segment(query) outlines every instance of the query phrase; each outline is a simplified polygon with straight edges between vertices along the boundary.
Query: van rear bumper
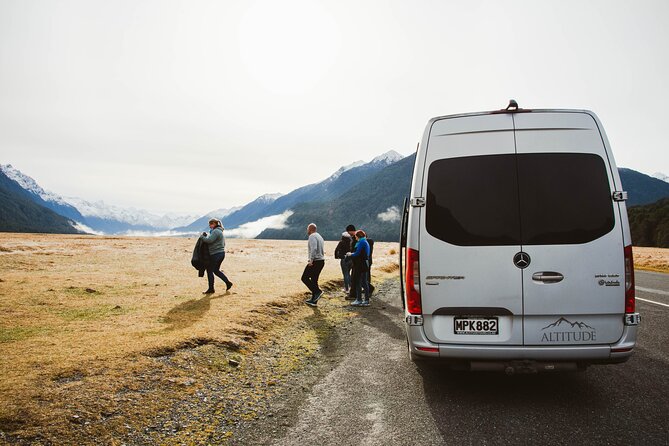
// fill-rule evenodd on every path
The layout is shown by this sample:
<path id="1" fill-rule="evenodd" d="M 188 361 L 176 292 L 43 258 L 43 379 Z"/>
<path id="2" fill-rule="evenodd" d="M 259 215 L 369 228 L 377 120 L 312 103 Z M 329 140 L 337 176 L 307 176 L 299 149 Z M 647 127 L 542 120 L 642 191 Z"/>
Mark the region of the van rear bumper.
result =
<path id="1" fill-rule="evenodd" d="M 637 326 L 625 326 L 622 337 L 615 345 L 577 345 L 543 346 L 495 345 L 443 344 L 435 344 L 428 340 L 424 333 L 422 326 L 407 326 L 407 332 L 409 347 L 413 355 L 427 359 L 431 358 L 435 359 L 469 361 L 503 361 L 522 360 L 580 362 L 585 363 L 616 363 L 625 362 L 632 354 L 636 343 L 637 331 Z M 438 348 L 438 352 L 423 351 L 419 348 Z"/>

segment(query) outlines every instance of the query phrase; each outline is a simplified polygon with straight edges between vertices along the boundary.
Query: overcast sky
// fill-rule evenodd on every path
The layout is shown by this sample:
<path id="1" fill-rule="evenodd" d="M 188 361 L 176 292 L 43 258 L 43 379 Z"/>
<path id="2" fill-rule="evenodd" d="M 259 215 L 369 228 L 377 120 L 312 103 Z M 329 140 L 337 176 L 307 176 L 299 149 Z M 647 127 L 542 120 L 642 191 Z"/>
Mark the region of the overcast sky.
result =
<path id="1" fill-rule="evenodd" d="M 619 165 L 651 174 L 658 171 L 669 174 L 669 152 L 665 134 L 669 101 L 669 1 L 656 1 L 346 1 L 285 0 L 247 1 L 92 1 L 0 0 L 0 163 L 10 163 L 36 179 L 44 187 L 63 195 L 152 210 L 203 213 L 212 209 L 243 204 L 264 193 L 287 191 L 324 178 L 342 165 L 371 158 L 390 149 L 410 155 L 428 119 L 438 115 L 502 108 L 513 97 L 525 108 L 588 108 L 600 115 Z"/>

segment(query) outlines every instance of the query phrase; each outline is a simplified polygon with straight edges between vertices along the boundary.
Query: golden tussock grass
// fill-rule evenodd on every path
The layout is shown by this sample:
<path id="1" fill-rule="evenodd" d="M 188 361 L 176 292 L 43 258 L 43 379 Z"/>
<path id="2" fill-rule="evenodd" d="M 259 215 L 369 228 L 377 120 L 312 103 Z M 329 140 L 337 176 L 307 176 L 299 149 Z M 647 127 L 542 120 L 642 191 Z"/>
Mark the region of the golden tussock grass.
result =
<path id="1" fill-rule="evenodd" d="M 660 272 L 669 273 L 669 249 L 664 248 L 634 247 L 633 249 L 634 263 L 636 269 L 646 270 Z"/>
<path id="2" fill-rule="evenodd" d="M 16 431 L 31 435 L 47 426 L 57 434 L 71 429 L 73 419 L 101 419 L 114 412 L 119 404 L 126 404 L 124 411 L 140 420 L 145 410 L 194 391 L 185 383 L 193 373 L 193 363 L 186 359 L 177 365 L 154 359 L 178 352 L 210 346 L 219 347 L 242 357 L 251 345 L 262 343 L 273 326 L 289 317 L 307 314 L 301 303 L 306 290 L 300 279 L 306 258 L 306 241 L 227 240 L 227 253 L 222 269 L 235 284 L 230 293 L 224 292 L 224 284 L 217 278 L 217 294 L 203 296 L 207 278 L 200 278 L 189 263 L 195 239 L 179 238 L 142 238 L 17 234 L 0 234 L 0 426 L 0 431 Z M 379 243 L 375 264 L 380 275 L 396 271 L 396 257 L 387 254 L 395 244 Z M 321 283 L 340 280 L 339 262 L 332 259 L 336 242 L 326 242 L 328 260 L 321 277 Z M 123 402 L 125 392 L 141 392 L 144 387 L 154 387 L 153 406 L 144 399 Z M 225 360 L 219 368 L 228 370 Z M 71 415 L 76 410 L 86 413 Z"/>

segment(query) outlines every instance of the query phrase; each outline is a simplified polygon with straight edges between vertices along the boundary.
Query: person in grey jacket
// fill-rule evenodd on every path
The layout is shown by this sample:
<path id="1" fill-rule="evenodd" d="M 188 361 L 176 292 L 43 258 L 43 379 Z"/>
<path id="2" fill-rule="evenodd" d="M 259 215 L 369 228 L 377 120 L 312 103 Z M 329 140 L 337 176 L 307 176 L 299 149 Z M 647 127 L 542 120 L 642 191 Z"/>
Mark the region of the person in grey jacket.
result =
<path id="1" fill-rule="evenodd" d="M 223 233 L 223 227 L 220 220 L 213 218 L 209 222 L 210 230 L 208 234 L 204 231 L 200 237 L 203 242 L 208 245 L 210 256 L 210 261 L 206 269 L 208 281 L 208 289 L 202 294 L 210 294 L 215 293 L 214 284 L 214 274 L 226 283 L 226 291 L 231 288 L 233 284 L 220 269 L 220 267 L 225 257 L 225 239 Z"/>
<path id="2" fill-rule="evenodd" d="M 309 289 L 312 293 L 312 297 L 306 301 L 306 305 L 316 306 L 318 301 L 322 297 L 323 292 L 319 287 L 318 282 L 320 274 L 323 269 L 325 264 L 324 249 L 324 241 L 322 237 L 317 231 L 317 227 L 313 222 L 307 226 L 308 242 L 308 262 L 304 270 L 301 280 Z"/>

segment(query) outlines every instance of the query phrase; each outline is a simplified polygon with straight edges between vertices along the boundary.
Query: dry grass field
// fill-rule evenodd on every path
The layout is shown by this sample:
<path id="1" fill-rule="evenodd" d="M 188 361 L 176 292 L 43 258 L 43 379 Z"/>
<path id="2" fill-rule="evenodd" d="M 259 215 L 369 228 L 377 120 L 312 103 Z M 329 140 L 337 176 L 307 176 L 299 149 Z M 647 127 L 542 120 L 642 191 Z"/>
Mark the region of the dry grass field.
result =
<path id="1" fill-rule="evenodd" d="M 669 273 L 669 249 L 663 248 L 634 247 L 633 253 L 635 266 L 636 268 L 644 270 Z"/>
<path id="2" fill-rule="evenodd" d="M 102 442 L 113 444 L 123 429 L 142 429 L 179 399 L 197 392 L 197 377 L 218 374 L 224 376 L 258 345 L 277 335 L 272 328 L 311 313 L 303 303 L 306 289 L 299 280 L 306 261 L 306 241 L 228 240 L 223 269 L 235 285 L 229 293 L 217 279 L 217 294 L 203 297 L 207 278 L 199 278 L 190 261 L 194 239 L 176 238 L 136 238 L 18 234 L 0 234 L 0 422 L 0 443 L 4 434 L 46 443 Z M 340 277 L 339 262 L 331 258 L 336 243 L 326 243 L 327 265 L 321 276 L 321 284 L 330 281 L 328 297 L 338 296 L 338 308 L 346 305 L 335 286 Z M 374 253 L 379 275 L 396 275 L 395 244 L 378 243 Z M 294 342 L 315 337 L 315 333 L 300 333 Z M 200 360 L 187 356 L 197 350 Z M 287 372 L 291 365 L 276 366 Z"/>

